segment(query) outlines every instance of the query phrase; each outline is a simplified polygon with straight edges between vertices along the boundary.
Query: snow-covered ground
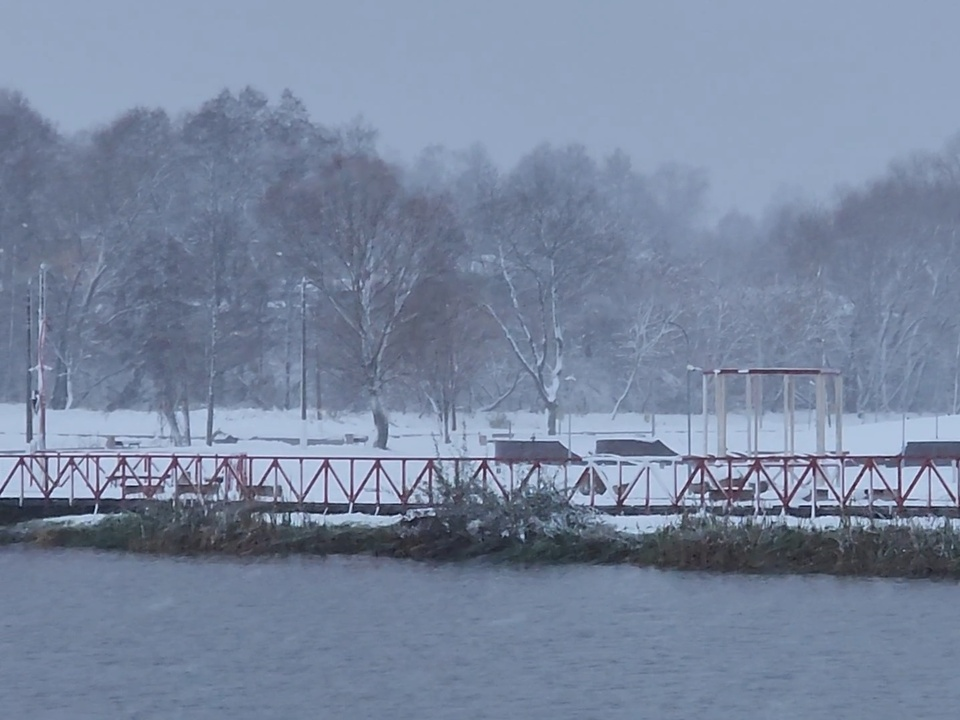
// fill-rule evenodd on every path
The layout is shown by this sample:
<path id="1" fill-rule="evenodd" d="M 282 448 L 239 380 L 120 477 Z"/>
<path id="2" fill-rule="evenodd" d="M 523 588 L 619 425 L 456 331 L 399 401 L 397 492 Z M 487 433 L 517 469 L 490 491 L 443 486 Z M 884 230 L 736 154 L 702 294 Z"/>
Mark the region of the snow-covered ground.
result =
<path id="1" fill-rule="evenodd" d="M 309 421 L 306 434 L 315 444 L 300 447 L 301 424 L 297 412 L 226 410 L 217 413 L 216 430 L 239 439 L 236 444 L 172 448 L 156 414 L 130 411 L 103 413 L 83 410 L 51 411 L 48 417 L 47 449 L 66 451 L 65 457 L 19 466 L 16 455 L 25 451 L 22 406 L 0 407 L 0 497 L 8 498 L 121 498 L 121 479 L 135 475 L 134 483 L 155 482 L 148 479 L 188 476 L 193 484 L 220 476 L 228 493 L 236 484 L 237 472 L 212 456 L 248 455 L 243 467 L 250 483 L 288 502 L 382 506 L 416 502 L 429 483 L 430 459 L 441 457 L 483 458 L 492 455 L 494 435 L 505 433 L 501 416 L 465 415 L 450 444 L 443 444 L 435 418 L 410 414 L 393 415 L 389 450 L 376 450 L 369 441 L 346 445 L 343 438 L 371 436 L 372 424 L 366 413 Z M 688 437 L 686 415 L 590 415 L 564 417 L 559 438 L 580 455 L 591 456 L 597 439 L 613 437 L 657 438 L 681 454 L 690 446 L 696 455 L 704 452 L 704 418 L 693 415 Z M 858 417 L 848 415 L 844 420 L 844 450 L 855 455 L 895 455 L 907 440 L 960 438 L 960 416 Z M 672 505 L 688 482 L 690 469 L 680 463 L 666 466 L 595 466 L 607 485 L 603 498 L 575 492 L 573 502 L 611 507 L 618 502 L 614 487 L 630 487 L 619 501 L 629 505 Z M 918 480 L 902 479 L 907 506 L 956 505 L 960 484 L 957 468 L 947 468 L 939 475 L 930 472 Z M 834 462 L 824 468 L 834 489 L 854 504 L 873 502 L 874 490 L 897 488 L 898 479 L 888 473 L 883 477 L 865 476 L 853 465 Z M 789 493 L 791 505 L 811 502 L 810 475 L 800 466 L 779 469 L 774 463 L 766 476 L 771 485 L 757 497 L 757 507 L 778 508 Z M 545 438 L 543 415 L 518 412 L 507 417 L 513 438 Z M 783 450 L 783 423 L 780 415 L 767 414 L 762 422 L 760 449 L 774 453 Z M 731 412 L 728 422 L 728 448 L 733 452 L 747 451 L 747 416 Z M 796 451 L 814 452 L 816 433 L 811 413 L 800 412 L 796 424 Z M 131 460 L 129 473 L 115 452 L 102 452 L 111 436 L 124 445 L 139 443 L 129 454 L 153 453 L 150 460 Z M 522 480 L 522 469 L 498 466 L 489 481 L 511 487 Z M 572 489 L 582 468 L 544 468 L 564 488 Z M 95 462 L 80 459 L 83 468 L 70 466 L 78 450 L 103 453 Z M 691 489 L 682 498 L 694 510 L 704 499 Z M 710 417 L 707 450 L 715 452 L 716 422 Z M 172 482 L 156 497 L 166 497 L 175 491 Z M 204 426 L 200 411 L 192 419 L 194 428 Z M 171 454 L 182 457 L 206 456 L 192 460 L 172 460 Z M 631 518 L 616 523 L 659 522 Z M 835 497 L 824 496 L 824 505 L 834 502 Z M 805 485 L 795 493 L 785 489 L 799 485 Z"/>
<path id="2" fill-rule="evenodd" d="M 490 428 L 495 414 L 465 414 L 449 445 L 445 445 L 434 416 L 393 413 L 389 449 L 385 453 L 372 448 L 373 427 L 369 414 L 347 414 L 307 421 L 307 435 L 311 441 L 326 440 L 341 442 L 303 447 L 265 438 L 285 438 L 297 443 L 302 433 L 298 411 L 268 411 L 248 409 L 227 409 L 216 412 L 215 428 L 240 440 L 237 444 L 214 446 L 220 454 L 240 453 L 268 455 L 349 457 L 354 456 L 432 457 L 468 455 L 481 458 L 491 453 L 492 445 L 481 445 L 481 437 L 507 432 L 506 428 Z M 104 449 L 109 435 L 123 442 L 138 441 L 141 448 L 172 450 L 157 413 L 135 411 L 98 412 L 89 410 L 47 411 L 47 449 Z M 645 415 L 625 413 L 612 420 L 609 414 L 594 413 L 563 418 L 558 439 L 570 445 L 573 451 L 583 455 L 592 453 L 597 437 L 656 437 L 681 454 L 690 447 L 694 455 L 704 452 L 703 416 L 693 415 L 688 440 L 686 415 Z M 844 450 L 854 454 L 891 455 L 899 452 L 905 440 L 960 439 L 960 416 L 883 416 L 871 414 L 863 418 L 848 414 L 843 421 Z M 21 452 L 26 449 L 23 406 L 0 404 L 0 451 Z M 543 414 L 515 413 L 507 416 L 513 438 L 547 438 Z M 764 415 L 759 449 L 772 452 L 783 451 L 783 418 L 777 414 Z M 816 434 L 812 413 L 798 410 L 796 425 L 796 452 L 814 452 Z M 728 421 L 728 449 L 733 452 L 747 451 L 747 416 L 731 412 Z M 709 418 L 708 452 L 716 453 L 716 421 Z M 197 410 L 190 419 L 196 435 L 204 426 L 204 413 Z M 342 444 L 346 435 L 369 439 L 366 443 Z M 180 449 L 176 452 L 205 452 L 201 437 L 190 450 Z M 832 450 L 833 428 L 827 428 L 827 445 Z"/>
<path id="3" fill-rule="evenodd" d="M 299 513 L 292 513 L 285 518 L 294 525 L 301 526 L 308 524 L 334 526 L 380 527 L 398 524 L 403 517 L 398 515 L 382 516 L 359 513 L 327 514 L 323 515 Z M 679 524 L 684 517 L 679 515 L 629 516 L 599 515 L 600 521 L 626 534 L 645 534 Z M 725 522 L 743 522 L 785 525 L 812 530 L 816 529 L 825 530 L 840 527 L 841 521 L 840 517 L 830 516 L 811 518 L 799 518 L 790 516 L 774 517 L 760 519 L 749 517 L 743 518 L 733 517 L 725 518 Z M 960 521 L 954 519 L 923 517 L 903 519 L 879 520 L 853 517 L 846 521 L 855 525 L 863 526 L 906 525 L 917 528 L 934 529 L 947 523 L 956 526 Z M 98 523 L 111 516 L 106 514 L 86 514 L 29 521 L 25 526 L 54 525 L 87 526 Z"/>

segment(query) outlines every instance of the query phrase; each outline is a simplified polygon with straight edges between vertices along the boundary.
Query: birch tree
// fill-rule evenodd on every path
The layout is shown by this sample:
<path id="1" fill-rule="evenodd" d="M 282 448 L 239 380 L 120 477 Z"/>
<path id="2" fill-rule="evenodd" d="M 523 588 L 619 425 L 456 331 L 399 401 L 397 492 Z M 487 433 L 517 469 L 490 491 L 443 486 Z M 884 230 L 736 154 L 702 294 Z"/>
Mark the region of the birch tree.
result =
<path id="1" fill-rule="evenodd" d="M 522 160 L 506 181 L 498 199 L 498 264 L 505 300 L 488 302 L 486 308 L 499 326 L 514 357 L 531 381 L 544 407 L 548 435 L 555 435 L 567 360 L 566 327 L 577 305 L 577 294 L 597 291 L 602 286 L 604 274 L 615 272 L 621 246 L 619 238 L 605 227 L 602 203 L 596 188 L 596 166 L 581 147 L 558 149 L 542 146 Z"/>
<path id="2" fill-rule="evenodd" d="M 396 369 L 400 326 L 415 319 L 409 311 L 411 296 L 418 287 L 445 266 L 443 260 L 455 247 L 457 232 L 455 221 L 442 202 L 432 198 L 410 195 L 404 191 L 394 170 L 380 159 L 365 153 L 337 157 L 322 166 L 314 177 L 294 188 L 276 187 L 267 200 L 269 209 L 288 228 L 290 248 L 289 255 L 306 280 L 319 289 L 335 314 L 349 340 L 350 357 L 360 373 L 376 430 L 375 447 L 386 449 L 389 438 L 389 419 L 384 399 L 386 388 Z"/>

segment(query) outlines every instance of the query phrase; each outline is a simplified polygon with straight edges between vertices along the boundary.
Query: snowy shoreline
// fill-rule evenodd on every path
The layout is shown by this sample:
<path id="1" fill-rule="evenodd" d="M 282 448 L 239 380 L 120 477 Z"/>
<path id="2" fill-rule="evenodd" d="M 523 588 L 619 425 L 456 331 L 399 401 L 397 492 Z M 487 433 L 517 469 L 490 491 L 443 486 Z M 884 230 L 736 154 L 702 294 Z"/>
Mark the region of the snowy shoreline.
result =
<path id="1" fill-rule="evenodd" d="M 435 517 L 406 518 L 357 515 L 287 517 L 280 521 L 254 516 L 228 518 L 218 514 L 159 518 L 130 513 L 35 520 L 0 529 L 0 543 L 45 548 L 79 548 L 186 557 L 263 558 L 290 556 L 372 555 L 380 557 L 431 562 L 488 561 L 516 563 L 525 566 L 559 564 L 619 564 L 666 569 L 755 574 L 826 574 L 835 576 L 944 579 L 960 579 L 960 532 L 953 521 L 942 519 L 878 520 L 724 518 L 685 516 L 606 518 L 585 526 L 561 520 L 538 524 L 521 519 L 521 526 L 498 530 L 495 519 L 486 529 L 480 520 L 453 527 Z"/>
<path id="2" fill-rule="evenodd" d="M 946 517 L 926 516 L 883 518 L 829 515 L 812 518 L 788 515 L 736 516 L 685 514 L 631 515 L 609 515 L 600 513 L 596 517 L 603 525 L 627 534 L 643 534 L 656 532 L 665 528 L 674 528 L 686 521 L 709 518 L 725 523 L 777 526 L 809 530 L 830 530 L 846 526 L 859 527 L 907 527 L 921 529 L 960 526 L 960 519 Z M 280 521 L 298 527 L 306 526 L 355 527 L 387 527 L 423 513 L 414 513 L 391 515 L 376 515 L 361 512 L 345 513 L 295 513 L 279 514 Z M 66 515 L 35 519 L 13 524 L 11 528 L 58 527 L 81 527 L 95 525 L 126 513 L 92 513 L 77 515 Z"/>

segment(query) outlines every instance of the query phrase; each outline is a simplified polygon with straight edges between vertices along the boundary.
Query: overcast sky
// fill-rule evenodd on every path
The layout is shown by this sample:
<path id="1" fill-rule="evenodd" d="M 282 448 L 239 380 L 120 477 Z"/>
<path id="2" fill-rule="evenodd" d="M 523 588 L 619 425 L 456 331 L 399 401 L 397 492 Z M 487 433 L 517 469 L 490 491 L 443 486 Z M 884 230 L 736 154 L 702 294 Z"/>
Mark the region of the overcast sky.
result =
<path id="1" fill-rule="evenodd" d="M 360 114 L 381 131 L 382 147 L 390 156 L 411 157 L 430 143 L 459 149 L 480 140 L 500 164 L 511 163 L 539 142 L 582 142 L 597 154 L 623 147 L 642 169 L 673 160 L 702 167 L 709 172 L 713 213 L 733 207 L 756 214 L 774 197 L 797 192 L 827 200 L 838 185 L 855 183 L 882 171 L 891 159 L 917 149 L 936 149 L 960 128 L 960 94 L 955 83 L 960 62 L 960 1 L 943 0 L 0 0 L 0 85 L 17 89 L 65 132 L 90 128 L 137 104 L 160 105 L 175 113 L 195 106 L 224 88 L 252 84 L 274 98 L 287 86 L 302 98 L 317 121 L 337 125 Z"/>

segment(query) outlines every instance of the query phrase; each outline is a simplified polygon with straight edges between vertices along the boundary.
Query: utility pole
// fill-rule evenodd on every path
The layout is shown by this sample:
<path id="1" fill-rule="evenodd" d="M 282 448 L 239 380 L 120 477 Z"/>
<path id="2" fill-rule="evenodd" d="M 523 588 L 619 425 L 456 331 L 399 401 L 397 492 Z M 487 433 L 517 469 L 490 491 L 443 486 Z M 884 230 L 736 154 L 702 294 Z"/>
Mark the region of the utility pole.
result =
<path id="1" fill-rule="evenodd" d="M 300 408 L 301 430 L 300 445 L 306 447 L 307 443 L 307 366 L 306 299 L 306 278 L 304 277 L 301 282 L 300 306 L 301 320 L 300 377 Z"/>
<path id="2" fill-rule="evenodd" d="M 41 451 L 46 450 L 46 395 L 45 370 L 46 318 L 46 277 L 48 268 L 46 263 L 41 263 L 39 276 L 38 299 L 38 322 L 37 363 L 38 381 L 37 385 L 38 397 L 38 416 L 39 424 L 37 439 L 37 449 Z"/>
<path id="3" fill-rule="evenodd" d="M 691 395 L 691 374 L 696 368 L 689 364 L 686 367 L 686 421 L 687 443 L 687 455 L 692 456 L 692 418 Z"/>
<path id="4" fill-rule="evenodd" d="M 32 330 L 33 320 L 32 297 L 32 281 L 28 281 L 26 300 L 26 375 L 25 398 L 25 433 L 27 448 L 29 449 L 33 441 L 33 382 L 32 377 L 33 365 Z"/>

